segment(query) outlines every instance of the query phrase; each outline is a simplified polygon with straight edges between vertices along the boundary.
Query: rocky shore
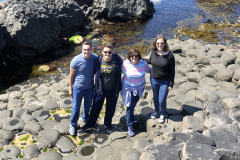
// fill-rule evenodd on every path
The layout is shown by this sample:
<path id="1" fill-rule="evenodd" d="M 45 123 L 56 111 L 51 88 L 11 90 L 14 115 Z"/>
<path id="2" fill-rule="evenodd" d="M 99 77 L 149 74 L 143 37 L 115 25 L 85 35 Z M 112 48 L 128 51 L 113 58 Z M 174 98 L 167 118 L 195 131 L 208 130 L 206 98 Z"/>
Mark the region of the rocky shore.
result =
<path id="1" fill-rule="evenodd" d="M 149 79 L 149 73 L 146 77 L 147 83 L 145 89 L 144 97 L 139 101 L 135 109 L 135 113 L 141 122 L 136 127 L 137 133 L 135 137 L 128 137 L 125 116 L 126 112 L 121 97 L 118 99 L 117 108 L 113 120 L 114 133 L 107 135 L 102 124 L 104 113 L 104 109 L 100 115 L 97 126 L 91 133 L 87 133 L 76 136 L 70 136 L 68 132 L 70 115 L 72 104 L 72 100 L 68 93 L 68 83 L 69 69 L 63 70 L 59 73 L 52 75 L 48 75 L 35 78 L 9 88 L 6 94 L 0 95 L 0 155 L 1 159 L 11 159 L 64 160 L 88 160 L 93 159 L 97 160 L 102 159 L 111 160 L 130 160 L 187 159 L 215 159 L 213 160 L 226 159 L 231 160 L 240 159 L 239 127 L 240 119 L 240 51 L 227 49 L 215 44 L 205 43 L 191 39 L 185 41 L 169 40 L 170 48 L 174 53 L 176 64 L 176 74 L 174 88 L 168 95 L 167 106 L 167 110 L 168 116 L 164 124 L 160 124 L 157 119 L 155 120 L 150 119 L 150 114 L 154 111 L 153 100 L 153 96 Z M 85 123 L 79 120 L 79 125 L 81 126 Z"/>

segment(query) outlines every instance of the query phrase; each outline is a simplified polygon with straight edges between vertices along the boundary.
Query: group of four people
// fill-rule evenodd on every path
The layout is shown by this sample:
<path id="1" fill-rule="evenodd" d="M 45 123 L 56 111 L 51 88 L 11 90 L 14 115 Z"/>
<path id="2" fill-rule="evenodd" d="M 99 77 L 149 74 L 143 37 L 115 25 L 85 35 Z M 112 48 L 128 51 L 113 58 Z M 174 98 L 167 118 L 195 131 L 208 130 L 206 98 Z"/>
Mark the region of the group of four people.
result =
<path id="1" fill-rule="evenodd" d="M 145 84 L 145 73 L 150 72 L 150 79 L 153 91 L 155 111 L 151 116 L 151 118 L 155 118 L 160 117 L 158 122 L 163 123 L 165 119 L 166 105 L 166 101 L 168 93 L 172 88 L 174 83 L 175 69 L 175 62 L 173 54 L 170 51 L 166 40 L 163 36 L 159 36 L 154 41 L 149 59 L 141 58 L 141 54 L 138 50 L 132 49 L 129 52 L 127 56 L 127 60 L 123 61 L 121 57 L 113 52 L 113 47 L 109 44 L 104 45 L 101 56 L 97 56 L 92 53 L 92 45 L 88 42 L 83 42 L 82 47 L 82 53 L 74 57 L 70 65 L 69 92 L 73 99 L 73 104 L 71 116 L 69 133 L 72 135 L 76 135 L 77 126 L 77 122 L 79 118 L 80 108 L 82 99 L 84 96 L 84 102 L 83 113 L 81 118 L 86 124 L 78 130 L 82 132 L 90 131 L 96 124 L 98 118 L 103 106 L 104 101 L 106 98 L 106 107 L 104 121 L 104 126 L 109 134 L 112 133 L 112 119 L 114 115 L 120 90 L 124 105 L 127 107 L 126 112 L 126 116 L 128 129 L 128 133 L 131 137 L 135 135 L 134 128 L 134 122 L 139 121 L 134 115 L 134 109 L 139 99 L 142 97 Z M 95 83 L 93 83 L 94 75 L 95 73 Z M 152 64 L 152 68 L 148 65 L 148 64 Z M 122 79 L 121 73 L 124 74 Z"/>

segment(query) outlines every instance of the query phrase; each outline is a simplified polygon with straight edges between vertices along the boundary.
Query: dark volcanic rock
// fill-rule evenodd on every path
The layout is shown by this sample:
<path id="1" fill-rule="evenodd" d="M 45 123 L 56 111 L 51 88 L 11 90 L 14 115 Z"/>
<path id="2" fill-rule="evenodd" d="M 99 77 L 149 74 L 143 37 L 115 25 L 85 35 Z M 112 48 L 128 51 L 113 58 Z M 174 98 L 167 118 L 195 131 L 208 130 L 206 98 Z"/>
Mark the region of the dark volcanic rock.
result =
<path id="1" fill-rule="evenodd" d="M 7 32 L 6 38 L 7 42 L 7 47 L 14 49 L 17 53 L 21 57 L 32 59 L 37 55 L 60 47 L 60 41 L 63 36 L 69 36 L 69 34 L 78 31 L 83 31 L 87 21 L 85 16 L 83 12 L 78 4 L 72 0 L 57 0 L 51 1 L 41 0 L 37 1 L 31 0 L 5 0 L 1 5 L 0 14 L 2 18 L 0 19 L 0 23 L 6 28 Z"/>
<path id="2" fill-rule="evenodd" d="M 134 19 L 140 20 L 144 20 L 149 18 L 152 17 L 154 12 L 155 12 L 153 3 L 148 0 L 130 0 L 132 1 L 124 0 L 95 0 L 93 4 L 94 8 L 92 14 L 95 19 L 99 18 L 103 18 L 114 21 L 121 21 L 136 20 Z"/>

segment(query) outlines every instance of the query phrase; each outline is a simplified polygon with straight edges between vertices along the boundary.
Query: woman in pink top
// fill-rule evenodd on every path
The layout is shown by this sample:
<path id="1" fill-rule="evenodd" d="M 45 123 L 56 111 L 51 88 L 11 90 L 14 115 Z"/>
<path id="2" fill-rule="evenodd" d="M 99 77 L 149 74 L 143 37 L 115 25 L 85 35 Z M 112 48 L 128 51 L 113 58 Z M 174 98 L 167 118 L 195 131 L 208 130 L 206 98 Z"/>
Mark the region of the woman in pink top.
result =
<path id="1" fill-rule="evenodd" d="M 126 112 L 126 116 L 128 128 L 128 133 L 130 136 L 134 136 L 135 134 L 133 130 L 133 124 L 135 120 L 136 122 L 136 118 L 134 115 L 134 109 L 139 99 L 142 95 L 144 90 L 145 82 L 145 74 L 146 72 L 150 72 L 151 68 L 147 63 L 141 60 L 141 55 L 138 50 L 132 49 L 128 52 L 127 59 L 129 60 L 125 60 L 122 65 L 122 71 L 124 74 L 122 81 L 122 89 L 121 94 L 123 101 L 124 104 L 127 108 Z"/>

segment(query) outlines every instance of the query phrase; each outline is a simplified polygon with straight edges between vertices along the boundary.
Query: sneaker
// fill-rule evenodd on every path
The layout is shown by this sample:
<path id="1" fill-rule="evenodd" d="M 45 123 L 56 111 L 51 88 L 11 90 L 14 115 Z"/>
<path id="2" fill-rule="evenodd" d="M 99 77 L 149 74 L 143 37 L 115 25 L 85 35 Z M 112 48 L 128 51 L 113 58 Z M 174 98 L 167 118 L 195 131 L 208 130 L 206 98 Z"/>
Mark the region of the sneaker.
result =
<path id="1" fill-rule="evenodd" d="M 157 112 L 155 112 L 151 114 L 151 119 L 155 119 L 159 116 Z"/>
<path id="2" fill-rule="evenodd" d="M 107 131 L 107 134 L 111 134 L 113 131 L 111 127 L 108 127 L 104 125 L 104 127 Z"/>
<path id="3" fill-rule="evenodd" d="M 135 134 L 132 128 L 128 127 L 128 133 L 130 137 L 136 136 L 135 135 Z"/>
<path id="4" fill-rule="evenodd" d="M 87 127 L 85 124 L 82 128 L 81 126 L 80 129 L 79 128 L 78 133 L 84 133 L 88 132 L 92 130 L 92 127 Z"/>
<path id="5" fill-rule="evenodd" d="M 70 124 L 69 133 L 70 135 L 75 136 L 76 134 L 76 127 L 75 127 Z"/>
<path id="6" fill-rule="evenodd" d="M 160 117 L 158 121 L 161 123 L 164 123 L 165 120 L 164 115 L 160 115 Z"/>

